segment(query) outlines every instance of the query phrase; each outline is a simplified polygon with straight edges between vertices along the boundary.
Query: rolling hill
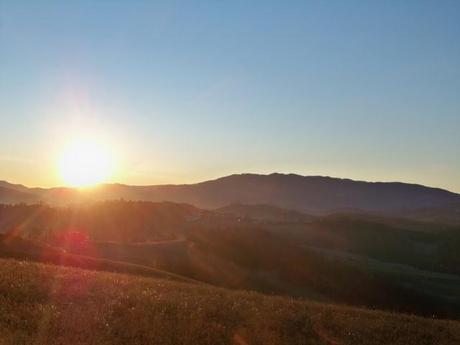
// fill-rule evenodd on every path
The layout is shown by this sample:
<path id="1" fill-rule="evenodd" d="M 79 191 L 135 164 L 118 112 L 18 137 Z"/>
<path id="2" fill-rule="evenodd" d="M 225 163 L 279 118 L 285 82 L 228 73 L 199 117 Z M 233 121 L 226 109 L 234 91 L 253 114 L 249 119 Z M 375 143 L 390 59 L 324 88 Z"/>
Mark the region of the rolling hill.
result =
<path id="1" fill-rule="evenodd" d="M 216 209 L 215 212 L 219 214 L 232 216 L 244 219 L 250 219 L 255 221 L 268 222 L 303 222 L 310 221 L 312 217 L 303 213 L 274 206 L 257 204 L 249 205 L 239 203 L 237 204 L 233 204 Z"/>
<path id="2" fill-rule="evenodd" d="M 64 249 L 58 247 L 54 247 L 41 242 L 14 236 L 6 236 L 0 234 L 0 258 L 14 258 L 20 260 L 24 260 L 55 264 L 61 266 L 65 266 L 104 271 L 124 273 L 135 275 L 174 280 L 192 283 L 198 283 L 198 282 L 176 274 L 156 269 L 152 267 L 126 262 L 110 260 L 99 257 L 79 255 L 71 253 Z"/>
<path id="3" fill-rule="evenodd" d="M 172 273 L 218 286 L 309 298 L 389 310 L 395 310 L 439 317 L 460 318 L 460 286 L 458 250 L 460 242 L 460 231 L 455 227 L 442 226 L 438 229 L 413 222 L 406 228 L 407 221 L 356 215 L 334 215 L 318 217 L 299 217 L 299 213 L 264 205 L 254 206 L 237 205 L 213 211 L 206 211 L 184 204 L 123 201 L 106 201 L 65 207 L 53 207 L 46 205 L 0 205 L 0 232 L 7 233 L 7 238 L 22 237 L 26 240 L 65 250 L 70 262 L 89 262 L 89 257 L 102 267 L 109 267 L 112 262 L 131 264 Z M 42 255 L 26 255 L 27 251 L 21 250 L 22 257 L 40 260 Z M 14 251 L 14 247 L 3 246 L 0 251 Z M 62 262 L 58 259 L 50 262 Z"/>
<path id="4" fill-rule="evenodd" d="M 221 344 L 244 345 L 304 344 L 331 345 L 341 344 L 408 345 L 453 345 L 460 343 L 460 323 L 456 321 L 433 320 L 402 314 L 395 314 L 334 305 L 321 304 L 248 292 L 236 292 L 209 286 L 190 284 L 166 280 L 54 266 L 0 258 L 0 344 L 146 344 L 151 343 L 175 345 L 180 344 L 208 345 Z"/>

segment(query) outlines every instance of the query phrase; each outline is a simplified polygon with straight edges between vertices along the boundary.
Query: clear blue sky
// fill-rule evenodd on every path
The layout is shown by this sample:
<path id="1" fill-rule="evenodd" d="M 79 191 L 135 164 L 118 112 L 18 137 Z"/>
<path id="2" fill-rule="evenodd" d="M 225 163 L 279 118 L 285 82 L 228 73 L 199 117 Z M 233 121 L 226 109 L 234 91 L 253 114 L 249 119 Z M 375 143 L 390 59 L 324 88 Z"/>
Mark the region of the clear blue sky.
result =
<path id="1" fill-rule="evenodd" d="M 239 172 L 292 172 L 307 175 L 326 175 L 368 180 L 405 181 L 437 186 L 460 192 L 460 1 L 182 1 L 34 1 L 0 0 L 0 179 L 31 185 L 49 186 L 59 184 L 54 165 L 60 148 L 69 137 L 83 134 L 102 138 L 116 153 L 120 168 L 112 180 L 133 184 L 148 184 L 174 182 L 193 182 Z"/>

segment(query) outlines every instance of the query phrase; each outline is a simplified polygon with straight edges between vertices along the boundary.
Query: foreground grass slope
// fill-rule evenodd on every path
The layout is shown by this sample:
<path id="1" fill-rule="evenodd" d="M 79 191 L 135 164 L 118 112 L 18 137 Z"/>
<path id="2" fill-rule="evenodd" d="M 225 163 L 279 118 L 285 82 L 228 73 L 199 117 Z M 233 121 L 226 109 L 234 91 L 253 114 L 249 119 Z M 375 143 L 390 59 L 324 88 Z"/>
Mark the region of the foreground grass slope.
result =
<path id="1" fill-rule="evenodd" d="M 460 344 L 460 323 L 453 321 L 431 320 L 418 317 L 352 308 L 297 301 L 290 299 L 245 292 L 236 292 L 213 287 L 166 280 L 48 265 L 10 259 L 0 259 L 0 344 L 225 344 L 418 344 Z"/>

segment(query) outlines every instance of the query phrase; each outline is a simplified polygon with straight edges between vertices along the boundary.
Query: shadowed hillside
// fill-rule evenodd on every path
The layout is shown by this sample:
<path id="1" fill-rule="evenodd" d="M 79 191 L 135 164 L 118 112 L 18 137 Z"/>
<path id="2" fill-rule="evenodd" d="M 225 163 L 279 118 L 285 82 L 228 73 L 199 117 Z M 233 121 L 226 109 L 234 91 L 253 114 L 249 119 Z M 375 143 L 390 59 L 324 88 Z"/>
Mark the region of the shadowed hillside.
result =
<path id="1" fill-rule="evenodd" d="M 238 204 L 232 204 L 215 210 L 216 213 L 224 215 L 229 215 L 234 216 L 240 219 L 267 222 L 303 222 L 310 221 L 312 217 L 303 213 L 278 207 L 269 205 L 264 205 L 256 204 L 252 205 Z"/>
<path id="2" fill-rule="evenodd" d="M 198 282 L 172 273 L 159 270 L 152 267 L 126 262 L 116 261 L 102 258 L 101 256 L 86 256 L 73 254 L 61 248 L 48 245 L 44 243 L 28 239 L 24 239 L 19 237 L 0 235 L 0 257 L 5 258 L 13 258 L 54 264 L 62 266 L 80 267 L 78 268 L 115 272 L 126 273 L 134 275 L 176 280 L 193 283 L 198 283 Z"/>
<path id="3" fill-rule="evenodd" d="M 0 233 L 19 233 L 24 236 L 50 241 L 60 241 L 62 233 L 77 232 L 84 234 L 93 240 L 102 241 L 129 242 L 137 242 L 155 240 L 171 240 L 180 237 L 186 224 L 207 212 L 185 204 L 138 202 L 116 201 L 102 202 L 77 205 L 69 207 L 52 207 L 43 204 L 25 205 L 0 205 Z"/>
<path id="4" fill-rule="evenodd" d="M 0 228 L 8 234 L 6 238 L 22 237 L 45 248 L 65 250 L 67 262 L 80 267 L 100 268 L 96 265 L 85 266 L 87 262 L 102 263 L 100 269 L 112 268 L 111 262 L 134 264 L 149 269 L 165 271 L 196 280 L 228 288 L 253 290 L 274 294 L 305 297 L 317 300 L 350 304 L 382 309 L 402 311 L 445 318 L 460 318 L 460 285 L 458 251 L 460 236 L 458 229 L 444 226 L 438 231 L 427 226 L 411 222 L 409 230 L 404 227 L 407 222 L 396 219 L 381 222 L 379 217 L 366 217 L 362 215 L 340 215 L 321 217 L 299 217 L 299 213 L 272 207 L 239 205 L 215 211 L 204 211 L 185 204 L 120 201 L 109 201 L 69 207 L 52 207 L 44 205 L 7 205 L 0 207 Z M 43 260 L 32 247 L 29 252 L 19 246 L 21 257 Z M 14 254 L 17 247 L 13 243 L 2 248 Z M 60 263 L 61 254 L 52 262 Z"/>

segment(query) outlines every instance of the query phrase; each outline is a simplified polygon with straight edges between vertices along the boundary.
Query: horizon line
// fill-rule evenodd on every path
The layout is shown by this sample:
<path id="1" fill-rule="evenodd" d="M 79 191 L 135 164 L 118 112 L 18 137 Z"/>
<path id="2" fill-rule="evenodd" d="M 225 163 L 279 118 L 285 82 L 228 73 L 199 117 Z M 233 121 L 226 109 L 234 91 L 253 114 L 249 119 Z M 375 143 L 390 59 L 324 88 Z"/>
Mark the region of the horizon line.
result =
<path id="1" fill-rule="evenodd" d="M 91 189 L 103 186 L 118 185 L 132 187 L 144 187 L 167 186 L 186 186 L 215 181 L 234 176 L 252 175 L 255 176 L 269 176 L 273 175 L 294 176 L 306 178 L 327 178 L 337 180 L 342 180 L 362 183 L 379 184 L 377 183 L 386 184 L 402 184 L 425 187 L 428 188 L 441 190 L 460 195 L 460 192 L 455 191 L 445 188 L 414 182 L 407 182 L 400 180 L 389 180 L 385 181 L 381 180 L 371 180 L 355 179 L 348 177 L 342 177 L 327 175 L 303 175 L 299 173 L 291 173 L 278 172 L 264 173 L 245 172 L 241 173 L 234 173 L 204 180 L 200 180 L 196 182 L 184 183 L 170 183 L 148 184 L 130 184 L 119 182 L 102 182 L 92 186 L 80 187 L 60 185 L 50 186 L 31 186 L 16 182 L 12 182 L 1 178 L 0 181 L 14 186 L 14 185 L 30 189 L 68 189 L 83 190 Z"/>

